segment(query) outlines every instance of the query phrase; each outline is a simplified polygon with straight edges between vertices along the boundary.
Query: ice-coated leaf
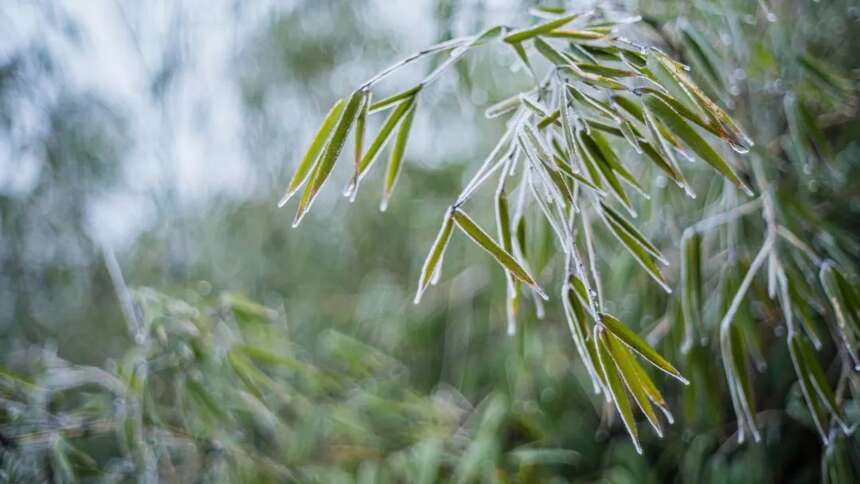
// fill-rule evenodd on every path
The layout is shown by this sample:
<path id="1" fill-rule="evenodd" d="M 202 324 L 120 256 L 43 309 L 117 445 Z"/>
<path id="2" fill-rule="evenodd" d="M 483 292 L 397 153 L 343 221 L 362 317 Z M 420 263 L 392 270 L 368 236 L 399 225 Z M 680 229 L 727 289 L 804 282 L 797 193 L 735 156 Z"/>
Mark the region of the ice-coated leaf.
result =
<path id="1" fill-rule="evenodd" d="M 503 40 L 511 44 L 517 44 L 521 42 L 538 36 L 552 31 L 570 22 L 581 15 L 579 14 L 571 14 L 553 20 L 530 27 L 514 31 L 503 37 Z"/>
<path id="2" fill-rule="evenodd" d="M 416 109 L 416 104 L 414 101 L 411 107 L 404 117 L 401 123 L 394 143 L 386 170 L 382 202 L 380 206 L 381 210 L 385 210 L 394 188 L 396 182 L 402 169 L 402 163 L 412 123 Z"/>
<path id="3" fill-rule="evenodd" d="M 607 346 L 606 335 L 599 331 L 596 336 L 597 340 L 598 354 L 599 359 L 602 370 L 602 375 L 611 393 L 611 397 L 637 452 L 641 455 L 642 449 L 638 439 L 638 431 L 628 397 L 612 357 Z"/>
<path id="4" fill-rule="evenodd" d="M 327 114 L 312 141 L 310 146 L 298 166 L 293 176 L 288 185 L 286 192 L 277 205 L 281 207 L 286 204 L 289 200 L 298 190 L 303 185 L 319 157 L 319 155 L 329 140 L 332 129 L 342 113 L 346 103 L 343 99 L 339 99 L 332 107 Z"/>
<path id="5" fill-rule="evenodd" d="M 445 214 L 440 230 L 436 237 L 428 255 L 423 265 L 419 278 L 418 288 L 416 294 L 414 302 L 417 304 L 421 299 L 424 292 L 439 269 L 442 263 L 445 251 L 451 238 L 454 223 L 452 211 L 448 210 Z"/>
<path id="6" fill-rule="evenodd" d="M 608 334 L 605 339 L 608 344 L 608 349 L 616 364 L 620 374 L 634 400 L 659 436 L 662 437 L 663 433 L 662 426 L 645 390 L 644 386 L 640 378 L 640 373 L 641 369 L 637 370 L 638 363 L 636 362 L 626 346 L 620 342 L 617 337 Z"/>
<path id="7" fill-rule="evenodd" d="M 751 195 L 753 191 L 740 179 L 735 171 L 696 131 L 685 122 L 682 117 L 657 96 L 645 96 L 645 102 L 648 106 L 666 125 L 671 132 L 683 140 L 696 154 L 744 191 Z"/>
<path id="8" fill-rule="evenodd" d="M 503 267 L 511 272 L 511 274 L 526 284 L 539 291 L 542 295 L 546 295 L 538 286 L 536 281 L 515 259 L 511 254 L 507 252 L 501 247 L 463 211 L 458 208 L 453 211 L 453 217 L 459 228 L 476 243 L 483 249 L 495 258 Z"/>
<path id="9" fill-rule="evenodd" d="M 685 384 L 689 383 L 674 366 L 673 366 L 654 349 L 651 345 L 622 322 L 610 314 L 604 313 L 600 313 L 601 324 L 610 332 L 648 361 L 654 366 Z"/>
<path id="10" fill-rule="evenodd" d="M 342 114 L 320 159 L 316 166 L 312 176 L 306 186 L 299 204 L 293 225 L 297 226 L 313 202 L 323 185 L 327 181 L 336 161 L 340 154 L 350 131 L 355 121 L 360 104 L 364 96 L 364 91 L 356 91 L 351 96 L 344 109 Z"/>

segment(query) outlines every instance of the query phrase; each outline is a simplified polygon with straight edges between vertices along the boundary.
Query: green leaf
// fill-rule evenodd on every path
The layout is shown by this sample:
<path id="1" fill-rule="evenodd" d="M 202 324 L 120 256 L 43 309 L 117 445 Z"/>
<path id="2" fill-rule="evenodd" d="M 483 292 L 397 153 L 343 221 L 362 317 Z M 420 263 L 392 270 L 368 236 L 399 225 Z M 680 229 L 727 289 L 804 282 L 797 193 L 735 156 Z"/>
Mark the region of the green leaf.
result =
<path id="1" fill-rule="evenodd" d="M 555 157 L 556 164 L 558 167 L 561 173 L 567 176 L 575 181 L 584 185 L 595 192 L 595 193 L 601 197 L 605 197 L 607 194 L 578 172 L 574 172 L 566 162 L 560 158 Z"/>
<path id="2" fill-rule="evenodd" d="M 293 226 L 297 226 L 311 205 L 323 185 L 327 180 L 342 149 L 356 117 L 359 106 L 364 96 L 364 91 L 356 91 L 351 96 L 333 132 L 330 140 L 322 154 L 317 164 L 312 177 L 306 187 L 299 204 Z"/>
<path id="3" fill-rule="evenodd" d="M 584 29 L 586 30 L 564 29 L 557 29 L 543 35 L 548 37 L 578 40 L 599 40 L 607 37 L 608 33 L 607 32 Z"/>
<path id="4" fill-rule="evenodd" d="M 430 283 L 437 271 L 440 269 L 444 254 L 451 237 L 454 223 L 452 211 L 448 210 L 445 214 L 440 230 L 423 265 L 419 278 L 418 289 L 414 300 L 415 304 L 419 303 L 424 292 Z"/>
<path id="5" fill-rule="evenodd" d="M 639 74 L 628 70 L 615 68 L 598 64 L 588 63 L 578 63 L 577 67 L 586 72 L 599 75 L 610 78 L 624 78 L 638 76 Z"/>
<path id="6" fill-rule="evenodd" d="M 571 14 L 540 24 L 528 28 L 522 29 L 512 32 L 504 37 L 503 38 L 504 41 L 511 44 L 517 44 L 529 39 L 554 30 L 570 22 L 579 16 L 579 14 Z"/>
<path id="7" fill-rule="evenodd" d="M 531 73 L 532 77 L 536 77 L 527 53 L 525 49 L 521 43 L 515 43 L 510 45 L 511 46 L 528 71 Z"/>
<path id="8" fill-rule="evenodd" d="M 542 55 L 550 62 L 556 65 L 566 65 L 571 62 L 560 52 L 550 44 L 540 38 L 536 38 L 534 41 L 534 45 L 537 51 Z"/>
<path id="9" fill-rule="evenodd" d="M 415 94 L 421 91 L 424 86 L 420 84 L 416 86 L 380 100 L 370 105 L 368 112 L 370 114 L 390 108 L 401 101 L 413 98 Z"/>
<path id="10" fill-rule="evenodd" d="M 623 323 L 610 314 L 604 313 L 600 313 L 601 324 L 615 336 L 648 361 L 654 366 L 685 384 L 689 384 L 688 380 L 664 358 L 648 343 Z"/>
<path id="11" fill-rule="evenodd" d="M 608 349 L 616 364 L 620 374 L 635 401 L 654 429 L 658 436 L 663 437 L 663 432 L 662 427 L 639 377 L 641 369 L 637 370 L 638 363 L 634 360 L 627 347 L 620 342 L 615 336 L 610 335 L 605 338 L 608 344 Z"/>
<path id="12" fill-rule="evenodd" d="M 390 157 L 386 172 L 383 197 L 380 209 L 385 210 L 401 170 L 404 154 L 416 108 L 416 104 L 413 101 L 412 106 L 406 114 L 399 128 Z"/>
<path id="13" fill-rule="evenodd" d="M 747 364 L 746 347 L 741 331 L 737 324 L 732 324 L 729 329 L 729 333 L 730 341 L 729 346 L 733 379 L 736 383 L 735 388 L 743 415 L 738 417 L 744 417 L 756 441 L 759 440 L 758 432 L 754 417 L 755 413 L 755 406 L 749 374 L 749 369 Z"/>
<path id="14" fill-rule="evenodd" d="M 738 176 L 728 163 L 721 158 L 711 146 L 670 107 L 658 97 L 649 95 L 645 97 L 645 102 L 649 107 L 667 126 L 671 132 L 679 137 L 702 159 L 716 169 L 737 186 L 751 196 L 753 192 Z"/>
<path id="15" fill-rule="evenodd" d="M 795 334 L 794 338 L 800 357 L 803 361 L 804 367 L 808 370 L 811 381 L 817 393 L 823 402 L 842 425 L 847 433 L 848 429 L 844 417 L 834 395 L 833 391 L 827 381 L 827 378 L 812 349 L 808 342 L 800 335 Z"/>
<path id="16" fill-rule="evenodd" d="M 332 129 L 339 118 L 346 104 L 344 99 L 339 99 L 328 112 L 313 139 L 310 146 L 301 161 L 288 185 L 286 192 L 278 203 L 279 207 L 283 207 L 298 190 L 303 185 L 317 160 L 323 148 L 328 142 Z"/>
<path id="17" fill-rule="evenodd" d="M 681 302 L 686 334 L 684 347 L 687 351 L 693 342 L 693 337 L 695 333 L 704 329 L 702 315 L 701 235 L 695 230 L 687 229 L 682 236 L 681 247 L 682 254 L 681 259 L 681 279 L 682 293 Z"/>
<path id="18" fill-rule="evenodd" d="M 854 308 L 854 299 L 851 293 L 842 289 L 847 285 L 842 281 L 843 277 L 830 261 L 826 261 L 820 269 L 819 278 L 823 288 L 834 310 L 835 315 L 840 328 L 846 338 L 851 337 L 847 333 L 853 329 L 853 331 L 860 333 L 860 319 L 856 318 L 857 312 Z"/>
<path id="19" fill-rule="evenodd" d="M 516 110 L 521 104 L 520 100 L 523 95 L 527 96 L 531 94 L 531 91 L 514 95 L 488 107 L 485 112 L 485 116 L 488 120 Z"/>
<path id="20" fill-rule="evenodd" d="M 602 133 L 594 131 L 591 136 L 604 158 L 612 169 L 615 172 L 631 186 L 639 192 L 647 197 L 647 195 L 635 176 L 624 166 Z"/>
<path id="21" fill-rule="evenodd" d="M 638 439 L 638 432 L 629 400 L 612 358 L 607 347 L 606 335 L 601 332 L 597 332 L 598 354 L 604 379 L 611 393 L 612 399 L 628 433 L 629 434 L 637 452 L 641 455 L 642 449 Z"/>
<path id="22" fill-rule="evenodd" d="M 648 250 L 634 237 L 629 234 L 625 229 L 616 222 L 607 217 L 607 225 L 613 233 L 637 261 L 644 270 L 668 293 L 672 292 L 662 275 L 659 268 L 651 257 Z"/>
<path id="23" fill-rule="evenodd" d="M 695 100 L 697 104 L 720 129 L 735 150 L 742 153 L 749 151 L 753 144 L 750 139 L 721 108 L 703 93 L 685 74 L 679 64 L 658 51 L 655 55 L 659 63 L 668 70 L 670 74 L 684 89 L 687 94 Z"/>
<path id="24" fill-rule="evenodd" d="M 356 185 L 360 181 L 375 161 L 382 148 L 397 125 L 404 116 L 410 109 L 414 102 L 414 98 L 408 98 L 400 104 L 397 107 L 389 116 L 384 123 L 379 132 L 364 155 L 360 163 L 356 174 L 352 184 Z"/>
<path id="25" fill-rule="evenodd" d="M 827 415 L 821 403 L 819 394 L 816 390 L 812 382 L 809 369 L 807 368 L 801 351 L 797 344 L 797 335 L 792 335 L 788 340 L 788 344 L 791 357 L 803 395 L 813 421 L 825 445 L 829 443 L 829 423 Z"/>
<path id="26" fill-rule="evenodd" d="M 611 167 L 609 163 L 604 157 L 598 146 L 592 137 L 587 132 L 581 132 L 580 136 L 583 146 L 593 162 L 603 176 L 604 180 L 606 180 L 612 192 L 628 211 L 634 213 L 629 197 Z"/>
<path id="27" fill-rule="evenodd" d="M 368 90 L 362 102 L 356 121 L 356 130 L 354 136 L 354 161 L 355 173 L 358 173 L 361 159 L 363 154 L 363 148 L 365 135 L 366 121 L 370 104 L 372 100 L 372 93 Z"/>
<path id="28" fill-rule="evenodd" d="M 656 246 L 652 243 L 630 222 L 619 213 L 606 204 L 601 202 L 600 204 L 601 212 L 604 215 L 615 225 L 637 241 L 644 249 L 663 263 L 668 265 L 668 262 Z"/>
<path id="29" fill-rule="evenodd" d="M 653 143 L 641 143 L 642 148 L 661 169 L 665 163 L 664 171 L 672 172 L 670 177 L 691 196 L 693 196 L 692 190 L 679 167 L 673 153 L 670 144 L 661 132 L 653 113 L 646 107 L 643 112 L 644 116 L 645 124 L 653 140 Z M 656 157 L 650 154 L 652 147 L 655 154 L 660 155 Z"/>
<path id="30" fill-rule="evenodd" d="M 506 251 L 501 247 L 463 211 L 458 208 L 453 211 L 453 217 L 459 228 L 468 236 L 482 248 L 491 255 L 506 269 L 514 276 L 537 291 L 542 297 L 546 298 L 545 293 L 540 289 L 535 280 L 514 258 L 511 254 Z"/>

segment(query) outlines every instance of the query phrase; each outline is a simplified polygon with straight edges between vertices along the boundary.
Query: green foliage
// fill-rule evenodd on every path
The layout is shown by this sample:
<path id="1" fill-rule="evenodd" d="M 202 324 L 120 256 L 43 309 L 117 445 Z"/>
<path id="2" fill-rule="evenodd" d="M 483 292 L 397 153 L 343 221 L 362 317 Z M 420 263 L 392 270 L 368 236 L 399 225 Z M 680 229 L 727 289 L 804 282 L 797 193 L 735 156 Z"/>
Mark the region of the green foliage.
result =
<path id="1" fill-rule="evenodd" d="M 89 100 L 44 105 L 52 120 L 35 139 L 19 135 L 32 119 L 16 100 L 52 98 L 14 58 L 0 69 L 1 133 L 17 144 L 33 146 L 47 161 L 32 192 L 0 197 L 0 297 L 3 338 L 0 384 L 0 481 L 553 482 L 605 480 L 615 482 L 856 482 L 860 465 L 857 434 L 860 232 L 856 52 L 860 37 L 853 2 L 637 1 L 642 22 L 601 3 L 594 12 L 570 14 L 562 7 L 534 7 L 532 22 L 483 5 L 443 0 L 437 19 L 440 43 L 409 56 L 362 84 L 355 82 L 398 50 L 373 3 L 310 2 L 269 17 L 238 51 L 244 134 L 258 181 L 241 200 L 226 196 L 188 207 L 154 195 L 159 221 L 116 261 L 107 250 L 105 272 L 83 227 L 89 194 L 114 188 L 114 160 L 122 160 L 126 115 L 93 116 Z M 154 92 L 168 121 L 180 91 L 171 87 L 183 67 L 165 66 Z M 288 186 L 282 205 L 299 192 L 301 231 L 292 230 L 272 204 L 275 182 Z M 352 208 L 332 207 L 326 189 L 342 181 Z M 300 118 L 323 120 L 317 134 L 296 140 Z M 279 176 L 284 149 L 298 168 L 293 179 Z M 462 157 L 436 156 L 435 148 L 463 144 Z M 440 126 L 468 127 L 461 137 L 438 137 Z M 299 110 L 282 108 L 292 92 L 303 99 Z M 360 188 L 383 195 L 382 204 L 362 198 Z M 385 175 L 372 169 L 383 154 L 389 160 Z M 123 280 L 160 289 L 127 291 Z M 76 95 L 61 76 L 62 100 Z M 310 112 L 337 99 L 329 114 Z M 474 163 L 479 150 L 491 151 L 483 163 Z M 446 40 L 464 29 L 478 34 Z M 368 215 L 387 205 L 389 216 Z M 349 153 L 349 169 L 335 163 Z"/>

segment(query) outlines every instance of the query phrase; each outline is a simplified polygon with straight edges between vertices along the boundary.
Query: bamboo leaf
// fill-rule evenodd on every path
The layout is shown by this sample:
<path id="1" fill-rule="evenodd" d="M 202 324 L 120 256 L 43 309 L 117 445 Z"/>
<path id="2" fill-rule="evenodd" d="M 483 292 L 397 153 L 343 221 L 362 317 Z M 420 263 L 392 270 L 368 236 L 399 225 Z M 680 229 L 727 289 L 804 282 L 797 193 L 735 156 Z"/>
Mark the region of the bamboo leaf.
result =
<path id="1" fill-rule="evenodd" d="M 629 400 L 612 358 L 607 347 L 606 335 L 601 332 L 597 332 L 598 354 L 604 379 L 612 395 L 612 399 L 637 452 L 641 455 L 642 449 L 638 439 L 638 432 Z"/>
<path id="2" fill-rule="evenodd" d="M 623 164 L 604 136 L 599 132 L 591 132 L 591 136 L 603 157 L 611 168 L 615 172 L 631 186 L 647 198 L 647 195 L 642 187 L 636 178 Z"/>
<path id="3" fill-rule="evenodd" d="M 601 197 L 605 197 L 607 194 L 578 172 L 574 172 L 566 162 L 556 156 L 555 161 L 561 173 L 593 190 L 595 193 Z"/>
<path id="4" fill-rule="evenodd" d="M 752 141 L 719 106 L 706 96 L 686 75 L 678 64 L 663 54 L 658 52 L 655 55 L 660 64 L 667 69 L 673 78 L 683 87 L 686 92 L 723 132 L 734 150 L 745 154 L 753 145 Z"/>
<path id="5" fill-rule="evenodd" d="M 662 156 L 661 152 L 656 149 L 652 143 L 645 141 L 640 141 L 640 146 L 644 154 L 666 175 L 677 184 L 683 186 L 684 182 L 684 179 L 680 173 L 671 164 L 671 163 Z"/>
<path id="6" fill-rule="evenodd" d="M 524 41 L 538 36 L 547 33 L 565 25 L 578 17 L 581 14 L 571 14 L 547 22 L 523 29 L 515 31 L 503 37 L 504 41 L 511 44 L 518 44 Z"/>
<path id="7" fill-rule="evenodd" d="M 757 427 L 754 419 L 755 411 L 755 406 L 749 374 L 749 369 L 747 364 L 746 347 L 741 331 L 737 324 L 732 324 L 729 329 L 730 344 L 729 345 L 733 378 L 736 383 L 735 389 L 745 418 L 756 441 L 760 440 L 759 439 Z"/>
<path id="8" fill-rule="evenodd" d="M 610 314 L 604 313 L 600 313 L 601 324 L 615 336 L 657 368 L 668 374 L 686 385 L 690 383 L 679 372 L 648 343 L 623 323 Z"/>
<path id="9" fill-rule="evenodd" d="M 663 430 L 656 413 L 653 408 L 642 383 L 639 377 L 640 373 L 635 367 L 639 365 L 633 358 L 627 347 L 618 340 L 615 336 L 610 335 L 606 337 L 609 352 L 616 364 L 619 372 L 633 398 L 659 437 L 663 437 Z"/>
<path id="10" fill-rule="evenodd" d="M 611 191 L 630 213 L 634 213 L 631 202 L 627 194 L 609 163 L 604 157 L 598 146 L 594 140 L 588 133 L 582 132 L 580 136 L 586 151 L 590 156 L 596 166 L 607 182 Z"/>
<path id="11" fill-rule="evenodd" d="M 693 341 L 693 337 L 695 333 L 703 329 L 702 311 L 701 248 L 701 235 L 693 229 L 687 229 L 682 236 L 681 247 L 682 252 L 681 261 L 682 293 L 681 302 L 686 332 L 684 347 L 688 351 Z"/>
<path id="12" fill-rule="evenodd" d="M 576 66 L 585 72 L 595 74 L 609 78 L 626 78 L 640 75 L 635 72 L 623 69 L 620 69 L 598 64 L 588 63 L 578 63 Z"/>
<path id="13" fill-rule="evenodd" d="M 527 53 L 525 49 L 521 43 L 514 43 L 510 44 L 512 48 L 522 62 L 533 78 L 536 77 Z"/>
<path id="14" fill-rule="evenodd" d="M 452 234 L 454 222 L 453 218 L 453 214 L 450 210 L 445 213 L 440 230 L 423 265 L 419 278 L 418 289 L 414 301 L 415 305 L 419 303 L 424 292 L 441 266 L 445 251 L 449 243 Z"/>
<path id="15" fill-rule="evenodd" d="M 810 371 L 806 366 L 806 361 L 797 343 L 798 341 L 797 335 L 791 335 L 788 340 L 788 344 L 791 357 L 803 395 L 813 421 L 825 445 L 829 442 L 829 422 L 818 393 L 813 384 L 810 375 Z"/>
<path id="16" fill-rule="evenodd" d="M 339 118 L 346 104 L 344 99 L 339 99 L 328 112 L 313 139 L 310 146 L 298 166 L 292 178 L 289 183 L 285 194 L 278 203 L 278 207 L 283 207 L 305 182 L 312 169 L 319 157 L 319 155 L 329 140 L 332 129 Z"/>
<path id="17" fill-rule="evenodd" d="M 533 91 L 529 91 L 524 93 L 514 95 L 490 106 L 485 112 L 485 118 L 490 119 L 495 118 L 515 110 L 520 106 L 521 102 L 520 100 L 522 96 L 529 96 Z"/>
<path id="18" fill-rule="evenodd" d="M 542 297 L 546 298 L 545 293 L 540 289 L 535 280 L 514 258 L 511 254 L 507 252 L 501 247 L 463 211 L 458 208 L 453 211 L 453 217 L 459 228 L 477 244 L 496 259 L 504 268 L 508 270 L 517 278 L 537 291 Z"/>
<path id="19" fill-rule="evenodd" d="M 601 201 L 600 206 L 601 212 L 617 226 L 624 231 L 642 245 L 644 249 L 663 263 L 668 265 L 668 262 L 656 246 L 652 243 L 631 223 L 619 213 Z"/>
<path id="20" fill-rule="evenodd" d="M 673 174 L 669 176 L 692 197 L 694 196 L 691 188 L 687 182 L 672 152 L 670 144 L 662 134 L 651 110 L 646 107 L 643 111 L 645 124 L 654 142 L 647 145 L 642 142 L 643 149 L 655 163 L 662 167 L 665 162 L 664 172 L 667 170 Z M 658 156 L 651 156 L 651 147 Z"/>
<path id="21" fill-rule="evenodd" d="M 411 106 L 400 125 L 390 157 L 386 172 L 383 197 L 380 208 L 383 212 L 387 207 L 388 202 L 390 198 L 397 180 L 401 171 L 404 154 L 416 108 L 416 104 L 413 101 Z"/>
<path id="22" fill-rule="evenodd" d="M 421 91 L 424 85 L 420 84 L 416 86 L 380 100 L 371 104 L 367 113 L 371 114 L 393 107 L 402 101 L 414 98 L 415 94 Z"/>
<path id="23" fill-rule="evenodd" d="M 372 93 L 368 90 L 362 102 L 356 121 L 356 130 L 354 136 L 354 163 L 355 173 L 359 172 L 360 163 L 363 153 L 366 123 L 368 112 L 372 99 Z"/>
<path id="24" fill-rule="evenodd" d="M 397 125 L 404 116 L 410 109 L 414 102 L 414 98 L 409 98 L 397 106 L 397 107 L 389 116 L 381 127 L 379 132 L 364 155 L 359 165 L 358 170 L 352 183 L 357 186 L 357 182 L 363 177 L 375 161 L 382 148 Z"/>
<path id="25" fill-rule="evenodd" d="M 549 43 L 540 38 L 536 38 L 534 41 L 534 45 L 537 51 L 542 55 L 550 62 L 556 65 L 568 65 L 570 62 L 565 56 Z"/>
<path id="26" fill-rule="evenodd" d="M 671 131 L 679 137 L 700 157 L 749 195 L 752 195 L 752 191 L 738 176 L 729 164 L 719 156 L 713 148 L 671 108 L 664 102 L 655 96 L 645 96 L 645 102 L 654 113 L 659 116 Z"/>
<path id="27" fill-rule="evenodd" d="M 557 29 L 543 35 L 549 37 L 589 41 L 590 40 L 599 40 L 607 37 L 608 33 L 602 31 L 598 31 L 585 29 L 586 30 L 566 29 Z"/>
<path id="28" fill-rule="evenodd" d="M 616 237 L 634 257 L 640 265 L 667 293 L 673 292 L 664 279 L 658 267 L 651 257 L 648 251 L 637 239 L 632 236 L 618 224 L 611 219 L 606 217 L 607 225 Z"/>
<path id="29" fill-rule="evenodd" d="M 850 338 L 849 331 L 860 332 L 860 321 L 855 317 L 856 313 L 853 309 L 853 298 L 843 290 L 844 283 L 839 280 L 843 277 L 831 262 L 827 261 L 822 266 L 819 275 L 820 282 L 834 310 L 840 329 L 843 334 L 843 338 Z"/>
<path id="30" fill-rule="evenodd" d="M 332 134 L 331 139 L 323 152 L 311 178 L 304 191 L 293 223 L 294 227 L 298 225 L 316 197 L 320 189 L 327 180 L 342 149 L 356 117 L 359 106 L 364 95 L 364 91 L 356 91 L 351 96 Z"/>
<path id="31" fill-rule="evenodd" d="M 810 379 L 817 393 L 823 402 L 842 425 L 847 433 L 848 429 L 843 414 L 837 402 L 833 391 L 827 381 L 827 378 L 812 349 L 808 342 L 801 335 L 794 335 L 795 343 L 799 352 L 800 359 L 802 358 L 804 366 L 809 372 Z"/>

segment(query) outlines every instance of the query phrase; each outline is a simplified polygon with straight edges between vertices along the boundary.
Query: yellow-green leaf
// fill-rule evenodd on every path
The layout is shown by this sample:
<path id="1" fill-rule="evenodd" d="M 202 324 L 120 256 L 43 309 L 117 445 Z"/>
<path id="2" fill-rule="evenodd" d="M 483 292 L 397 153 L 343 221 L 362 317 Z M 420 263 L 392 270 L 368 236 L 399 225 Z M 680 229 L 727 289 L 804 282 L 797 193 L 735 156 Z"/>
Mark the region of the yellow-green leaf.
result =
<path id="1" fill-rule="evenodd" d="M 356 117 L 359 106 L 364 96 L 364 91 L 355 91 L 347 103 L 326 147 L 317 163 L 312 177 L 305 188 L 292 226 L 297 226 L 311 205 L 323 185 L 327 180 L 342 149 Z"/>
<path id="2" fill-rule="evenodd" d="M 385 210 L 394 188 L 396 182 L 401 171 L 404 154 L 416 108 L 416 104 L 413 101 L 412 106 L 406 114 L 400 125 L 390 157 L 386 172 L 383 197 L 381 206 L 381 210 Z"/>
<path id="3" fill-rule="evenodd" d="M 346 104 L 344 99 L 339 99 L 328 112 L 313 139 L 310 146 L 298 166 L 293 176 L 288 185 L 286 192 L 277 205 L 281 207 L 286 204 L 289 200 L 298 190 L 303 185 L 322 151 L 329 139 L 332 129 L 339 118 Z"/>

